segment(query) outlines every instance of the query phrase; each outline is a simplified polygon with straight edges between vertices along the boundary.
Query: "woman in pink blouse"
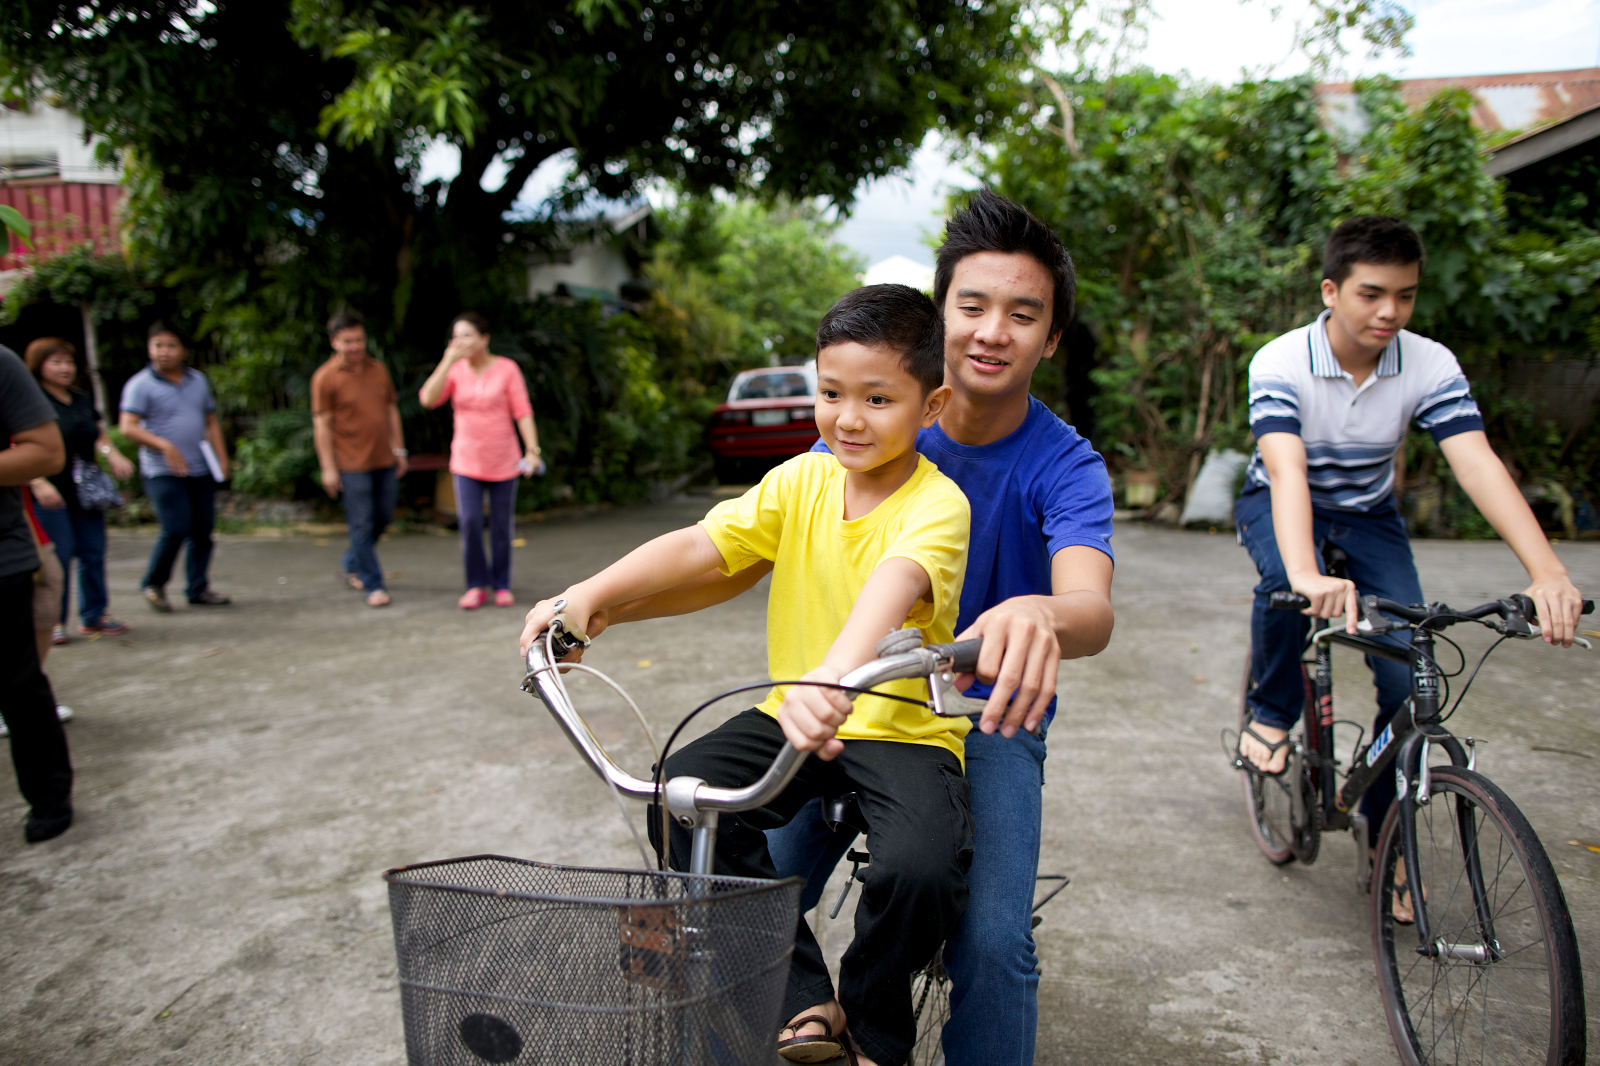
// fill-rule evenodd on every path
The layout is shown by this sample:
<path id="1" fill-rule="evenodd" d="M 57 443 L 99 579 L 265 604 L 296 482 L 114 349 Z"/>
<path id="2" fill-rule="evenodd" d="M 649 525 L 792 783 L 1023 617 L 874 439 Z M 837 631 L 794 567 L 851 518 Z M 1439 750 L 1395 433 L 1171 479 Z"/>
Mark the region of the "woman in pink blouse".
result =
<path id="1" fill-rule="evenodd" d="M 523 376 L 515 361 L 489 353 L 488 323 L 476 313 L 462 313 L 453 321 L 451 341 L 439 364 L 420 389 L 421 403 L 431 410 L 448 400 L 453 403 L 454 427 L 449 468 L 453 475 L 467 588 L 457 605 L 470 611 L 483 606 L 492 590 L 495 605 L 507 608 L 515 603 L 510 587 L 511 551 L 517 478 L 544 472 L 532 410 Z M 489 498 L 490 554 L 486 556 L 483 541 L 483 498 Z"/>

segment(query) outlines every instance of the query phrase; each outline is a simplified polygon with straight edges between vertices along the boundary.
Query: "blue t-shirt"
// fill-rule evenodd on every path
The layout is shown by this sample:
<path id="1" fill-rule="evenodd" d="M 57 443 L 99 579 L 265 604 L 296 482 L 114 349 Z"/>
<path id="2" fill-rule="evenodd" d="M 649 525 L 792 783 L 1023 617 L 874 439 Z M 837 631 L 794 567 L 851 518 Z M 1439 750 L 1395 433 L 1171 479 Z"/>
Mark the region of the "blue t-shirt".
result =
<path id="1" fill-rule="evenodd" d="M 152 364 L 130 377 L 123 389 L 119 409 L 143 418 L 146 430 L 173 443 L 180 450 L 188 469 L 188 476 L 209 476 L 207 464 L 199 445 L 205 439 L 206 417 L 215 410 L 215 402 L 205 375 L 185 366 L 181 384 L 174 384 L 156 371 Z M 160 451 L 142 445 L 139 452 L 141 477 L 151 477 L 173 474 Z"/>
<path id="2" fill-rule="evenodd" d="M 967 567 L 956 631 L 958 635 L 984 611 L 1011 597 L 1052 594 L 1051 559 L 1064 546 L 1091 546 L 1111 557 L 1113 492 L 1104 461 L 1075 429 L 1056 416 L 1042 401 L 1030 396 L 1030 410 L 1021 426 L 1003 439 L 981 447 L 957 444 L 937 426 L 919 432 L 918 450 L 959 486 L 969 499 L 972 514 Z M 978 682 L 966 694 L 986 700 L 992 688 Z M 811 450 L 828 451 L 826 443 L 820 439 Z M 1045 718 L 1053 717 L 1056 708 L 1053 700 Z"/>

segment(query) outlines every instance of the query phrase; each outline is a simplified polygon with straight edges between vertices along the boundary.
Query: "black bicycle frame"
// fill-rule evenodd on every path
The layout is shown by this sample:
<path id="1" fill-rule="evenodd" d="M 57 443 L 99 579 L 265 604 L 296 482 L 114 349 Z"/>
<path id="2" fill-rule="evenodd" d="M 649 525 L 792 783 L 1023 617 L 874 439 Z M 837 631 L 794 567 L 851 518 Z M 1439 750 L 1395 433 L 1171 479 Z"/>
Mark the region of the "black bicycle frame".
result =
<path id="1" fill-rule="evenodd" d="M 1468 755 L 1458 740 L 1436 724 L 1441 713 L 1440 675 L 1434 654 L 1434 634 L 1424 625 L 1414 628 L 1408 647 L 1339 631 L 1316 643 L 1311 711 L 1307 714 L 1308 724 L 1316 729 L 1316 748 L 1325 827 L 1336 831 L 1351 827 L 1350 811 L 1381 773 L 1389 772 L 1398 759 L 1398 787 L 1404 856 L 1408 885 L 1422 884 L 1414 826 L 1421 749 L 1424 741 L 1442 746 L 1455 766 L 1467 767 Z M 1343 787 L 1336 790 L 1333 738 L 1331 644 L 1335 643 L 1406 665 L 1410 672 L 1410 698 L 1392 720 L 1355 754 Z M 1473 823 L 1461 810 L 1458 819 L 1466 865 L 1485 945 L 1493 952 L 1496 943 L 1487 906 Z M 1423 951 L 1433 950 L 1425 906 L 1414 905 L 1415 925 Z M 1420 905 L 1420 891 L 1413 898 Z"/>

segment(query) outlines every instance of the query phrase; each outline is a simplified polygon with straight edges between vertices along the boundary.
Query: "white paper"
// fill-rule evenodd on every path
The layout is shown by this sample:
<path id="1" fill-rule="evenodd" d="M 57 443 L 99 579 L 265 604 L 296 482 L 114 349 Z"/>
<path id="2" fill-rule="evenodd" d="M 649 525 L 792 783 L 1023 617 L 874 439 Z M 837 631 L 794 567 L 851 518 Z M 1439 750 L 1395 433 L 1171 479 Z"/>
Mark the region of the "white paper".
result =
<path id="1" fill-rule="evenodd" d="M 208 440 L 203 440 L 198 444 L 211 475 L 216 482 L 223 482 L 225 478 L 217 455 Z"/>

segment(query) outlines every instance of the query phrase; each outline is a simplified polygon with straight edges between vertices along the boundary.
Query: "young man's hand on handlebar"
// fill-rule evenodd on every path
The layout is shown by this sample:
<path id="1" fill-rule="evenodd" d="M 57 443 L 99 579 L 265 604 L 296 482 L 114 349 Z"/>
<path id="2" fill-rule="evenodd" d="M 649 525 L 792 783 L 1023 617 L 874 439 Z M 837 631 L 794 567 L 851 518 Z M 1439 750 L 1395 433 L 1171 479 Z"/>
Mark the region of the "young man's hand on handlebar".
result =
<path id="1" fill-rule="evenodd" d="M 853 705 L 849 694 L 837 689 L 798 685 L 789 688 L 779 709 L 778 720 L 788 742 L 799 751 L 812 752 L 825 761 L 831 761 L 843 751 L 843 742 L 836 738 L 837 732 L 849 716 Z M 844 673 L 826 663 L 804 674 L 802 679 L 836 684 Z"/>
<path id="2" fill-rule="evenodd" d="M 1353 581 L 1324 575 L 1314 570 L 1308 572 L 1288 575 L 1292 590 L 1310 600 L 1310 606 L 1302 610 L 1302 614 L 1312 617 L 1327 619 L 1344 615 L 1346 632 L 1353 635 L 1357 633 L 1357 622 L 1361 616 L 1358 595 Z"/>

